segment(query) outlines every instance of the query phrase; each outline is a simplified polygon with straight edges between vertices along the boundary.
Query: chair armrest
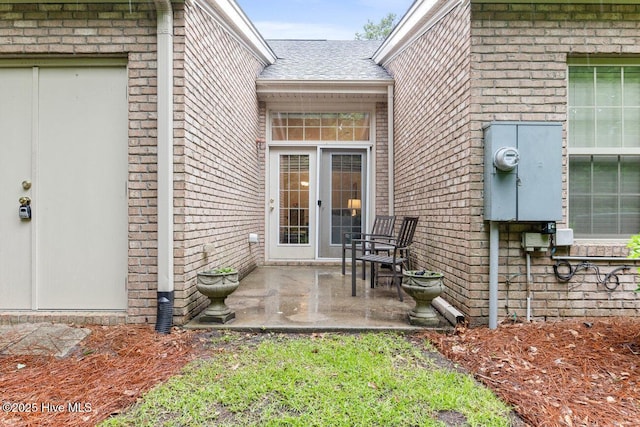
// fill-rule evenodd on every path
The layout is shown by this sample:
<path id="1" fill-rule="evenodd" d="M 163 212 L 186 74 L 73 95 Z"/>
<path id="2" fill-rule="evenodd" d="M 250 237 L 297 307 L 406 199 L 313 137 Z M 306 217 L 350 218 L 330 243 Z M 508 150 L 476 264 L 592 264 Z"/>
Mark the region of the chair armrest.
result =
<path id="1" fill-rule="evenodd" d="M 395 237 L 390 235 L 378 234 L 364 234 L 363 232 L 362 236 L 366 236 L 367 239 L 374 240 L 381 240 L 390 241 L 395 240 Z"/>
<path id="2" fill-rule="evenodd" d="M 352 241 L 361 243 L 363 246 L 367 244 L 371 244 L 374 248 L 376 244 L 378 244 L 388 246 L 393 248 L 397 248 L 396 244 L 391 241 L 395 239 L 392 239 L 388 240 L 370 239 L 352 239 Z"/>

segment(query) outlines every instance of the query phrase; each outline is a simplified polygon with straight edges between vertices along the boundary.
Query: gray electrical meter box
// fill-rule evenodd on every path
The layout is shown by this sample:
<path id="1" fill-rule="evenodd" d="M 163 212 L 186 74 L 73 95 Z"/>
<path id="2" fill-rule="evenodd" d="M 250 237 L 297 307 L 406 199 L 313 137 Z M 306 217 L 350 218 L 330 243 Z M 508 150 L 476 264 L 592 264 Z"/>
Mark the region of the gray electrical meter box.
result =
<path id="1" fill-rule="evenodd" d="M 484 180 L 485 220 L 496 221 L 505 221 L 542 222 L 562 220 L 562 124 L 554 122 L 494 122 L 484 128 L 485 159 L 484 168 Z"/>

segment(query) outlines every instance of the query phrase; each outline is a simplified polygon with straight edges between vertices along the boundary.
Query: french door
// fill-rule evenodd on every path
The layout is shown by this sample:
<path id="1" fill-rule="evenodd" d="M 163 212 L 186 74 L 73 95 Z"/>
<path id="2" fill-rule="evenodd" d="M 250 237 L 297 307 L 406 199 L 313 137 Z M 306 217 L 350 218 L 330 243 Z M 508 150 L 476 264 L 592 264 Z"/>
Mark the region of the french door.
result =
<path id="1" fill-rule="evenodd" d="M 320 258 L 340 258 L 343 233 L 361 232 L 365 227 L 366 219 L 367 194 L 364 185 L 366 181 L 366 150 L 352 150 L 332 149 L 321 151 L 320 183 L 319 241 L 319 249 L 318 253 Z"/>
<path id="2" fill-rule="evenodd" d="M 361 231 L 366 223 L 365 215 L 367 203 L 366 178 L 367 151 L 363 150 L 313 148 L 279 148 L 270 150 L 269 163 L 270 171 L 268 197 L 268 258 L 275 259 L 306 260 L 320 258 L 340 258 L 342 233 Z"/>

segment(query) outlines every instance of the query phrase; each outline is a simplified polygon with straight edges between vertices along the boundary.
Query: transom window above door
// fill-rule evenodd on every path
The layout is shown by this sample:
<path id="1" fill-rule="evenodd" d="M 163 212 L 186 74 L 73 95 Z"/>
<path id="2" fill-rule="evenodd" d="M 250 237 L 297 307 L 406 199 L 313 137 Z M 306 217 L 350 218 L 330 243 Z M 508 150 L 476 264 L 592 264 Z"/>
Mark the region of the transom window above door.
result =
<path id="1" fill-rule="evenodd" d="M 316 141 L 361 142 L 370 140 L 370 114 L 365 112 L 341 113 L 294 113 L 278 112 L 271 115 L 271 141 Z"/>

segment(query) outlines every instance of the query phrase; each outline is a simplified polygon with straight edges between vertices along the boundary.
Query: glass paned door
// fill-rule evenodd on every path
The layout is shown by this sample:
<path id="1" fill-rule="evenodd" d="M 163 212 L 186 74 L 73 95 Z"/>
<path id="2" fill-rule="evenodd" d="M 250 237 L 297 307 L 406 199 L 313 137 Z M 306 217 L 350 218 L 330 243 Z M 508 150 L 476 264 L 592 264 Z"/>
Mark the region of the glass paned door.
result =
<path id="1" fill-rule="evenodd" d="M 310 209 L 309 190 L 309 164 L 310 156 L 306 154 L 280 154 L 279 175 L 280 179 L 279 194 L 279 243 L 284 245 L 295 244 L 309 244 L 309 213 Z"/>
<path id="2" fill-rule="evenodd" d="M 268 211 L 269 234 L 268 255 L 270 259 L 311 259 L 315 258 L 316 190 L 316 148 L 310 149 L 271 149 L 269 157 L 269 165 L 270 169 Z"/>
<path id="3" fill-rule="evenodd" d="M 343 233 L 362 232 L 366 223 L 365 213 L 366 201 L 365 180 L 366 174 L 366 150 L 344 150 L 324 149 L 321 156 L 320 203 L 319 253 L 320 258 L 339 258 L 341 254 L 341 247 Z"/>

